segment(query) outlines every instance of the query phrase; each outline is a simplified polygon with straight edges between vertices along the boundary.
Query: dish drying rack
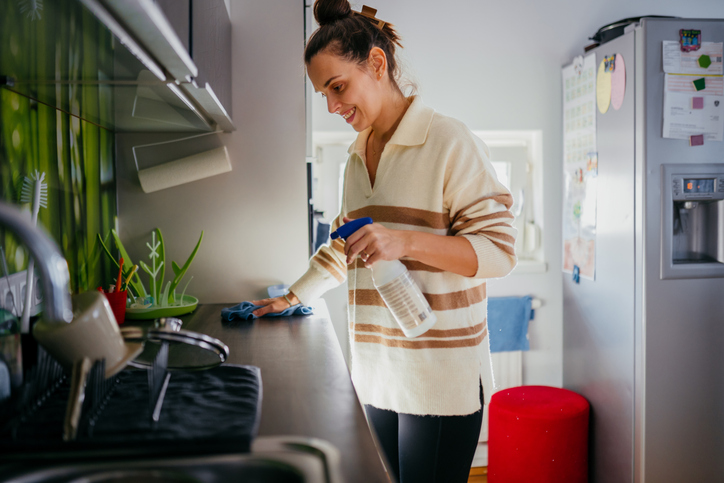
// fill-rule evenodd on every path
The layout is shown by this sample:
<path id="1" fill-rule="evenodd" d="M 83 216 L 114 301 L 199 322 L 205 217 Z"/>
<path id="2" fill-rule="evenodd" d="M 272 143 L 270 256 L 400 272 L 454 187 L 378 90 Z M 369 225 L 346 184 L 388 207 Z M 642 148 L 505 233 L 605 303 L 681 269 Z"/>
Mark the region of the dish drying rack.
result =
<path id="1" fill-rule="evenodd" d="M 90 367 L 80 389 L 73 384 L 73 374 L 67 371 L 40 346 L 36 365 L 27 373 L 25 382 L 21 387 L 18 397 L 8 404 L 9 408 L 3 414 L 13 414 L 9 419 L 5 420 L 1 434 L 14 440 L 22 439 L 25 428 L 38 423 L 47 423 L 40 410 L 50 404 L 57 406 L 66 400 L 65 420 L 63 426 L 57 425 L 53 428 L 48 428 L 43 434 L 63 432 L 63 440 L 68 441 L 93 437 L 94 428 L 99 417 L 123 378 L 118 374 L 109 378 L 105 378 L 105 360 L 96 361 Z M 168 374 L 163 364 L 163 351 L 159 350 L 152 366 L 148 371 L 149 418 L 157 422 L 163 400 L 160 393 L 160 388 Z M 77 423 L 71 424 L 68 415 L 78 413 Z M 74 398 L 72 394 L 82 388 L 83 396 Z M 157 416 L 154 420 L 153 413 L 158 406 Z M 57 408 L 53 408 L 53 412 L 57 412 Z"/>
<path id="2" fill-rule="evenodd" d="M 144 331 L 140 329 L 124 330 L 127 340 L 155 341 L 160 346 L 151 363 L 134 365 L 148 370 L 129 369 L 106 379 L 105 360 L 76 364 L 72 371 L 67 371 L 42 348 L 38 345 L 37 362 L 26 374 L 24 383 L 12 398 L 0 406 L 0 459 L 28 455 L 56 457 L 79 451 L 117 452 L 156 449 L 158 441 L 197 441 L 216 437 L 226 432 L 201 421 L 184 421 L 182 402 L 186 393 L 209 392 L 205 385 L 212 389 L 207 402 L 224 398 L 223 394 L 212 394 L 215 387 L 224 387 L 212 378 L 232 379 L 235 386 L 252 388 L 244 391 L 242 399 L 258 403 L 244 405 L 230 397 L 227 411 L 235 412 L 232 406 L 238 406 L 240 420 L 253 431 L 240 431 L 238 426 L 227 435 L 237 441 L 230 446 L 240 451 L 250 445 L 251 437 L 257 425 L 261 385 L 258 369 L 250 366 L 226 366 L 206 371 L 188 372 L 174 372 L 174 379 L 178 381 L 176 389 L 169 385 L 171 377 L 168 366 L 169 343 L 186 343 L 214 351 L 222 363 L 228 358 L 229 348 L 219 340 L 204 335 L 180 329 L 181 320 L 168 318 L 155 328 Z M 161 419 L 161 411 L 168 388 L 175 393 L 175 407 L 168 408 Z"/>

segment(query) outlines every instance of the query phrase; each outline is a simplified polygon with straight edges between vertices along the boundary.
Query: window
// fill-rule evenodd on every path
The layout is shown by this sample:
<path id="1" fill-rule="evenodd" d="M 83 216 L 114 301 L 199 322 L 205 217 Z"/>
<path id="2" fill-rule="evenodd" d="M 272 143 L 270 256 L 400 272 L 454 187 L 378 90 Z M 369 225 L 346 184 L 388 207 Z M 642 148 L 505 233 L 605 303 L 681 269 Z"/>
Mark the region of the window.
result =
<path id="1" fill-rule="evenodd" d="M 511 171 L 512 163 L 508 161 L 491 161 L 491 163 L 496 172 L 497 177 L 500 182 L 507 188 L 512 191 L 510 180 L 510 175 Z"/>
<path id="2" fill-rule="evenodd" d="M 516 250 L 519 260 L 519 264 L 514 273 L 544 272 L 546 268 L 543 258 L 542 240 L 543 218 L 542 164 L 542 131 L 472 131 L 475 135 L 482 139 L 490 149 L 490 159 L 499 181 L 507 187 L 513 195 L 514 203 L 511 209 L 516 218 L 514 224 L 518 231 Z"/>

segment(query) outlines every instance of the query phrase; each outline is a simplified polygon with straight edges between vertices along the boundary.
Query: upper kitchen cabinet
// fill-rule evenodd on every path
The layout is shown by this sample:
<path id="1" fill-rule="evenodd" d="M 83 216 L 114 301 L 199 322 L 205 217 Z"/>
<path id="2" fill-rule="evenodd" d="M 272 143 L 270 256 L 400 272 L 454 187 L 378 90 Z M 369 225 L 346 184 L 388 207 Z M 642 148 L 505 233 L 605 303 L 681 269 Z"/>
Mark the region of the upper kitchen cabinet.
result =
<path id="1" fill-rule="evenodd" d="M 221 107 L 227 117 L 231 117 L 231 26 L 228 12 L 224 0 L 156 0 L 156 4 L 161 8 L 198 69 L 198 73 L 190 86 L 185 86 L 210 114 Z"/>
<path id="2" fill-rule="evenodd" d="M 210 89 L 198 95 L 198 68 L 161 9 L 151 1 L 124 0 L 120 2 L 92 0 L 55 0 L 43 2 L 0 2 L 0 31 L 4 33 L 0 53 L 0 89 L 18 94 L 116 132 L 207 132 L 215 130 L 234 130 L 230 117 Z M 123 3 L 123 14 L 112 8 L 115 3 Z"/>
<path id="3" fill-rule="evenodd" d="M 165 70 L 166 80 L 172 82 L 221 130 L 230 131 L 235 129 L 230 115 L 231 65 L 231 26 L 229 17 L 223 0 L 80 0 L 122 39 L 127 36 L 131 42 L 136 41 L 146 53 Z"/>

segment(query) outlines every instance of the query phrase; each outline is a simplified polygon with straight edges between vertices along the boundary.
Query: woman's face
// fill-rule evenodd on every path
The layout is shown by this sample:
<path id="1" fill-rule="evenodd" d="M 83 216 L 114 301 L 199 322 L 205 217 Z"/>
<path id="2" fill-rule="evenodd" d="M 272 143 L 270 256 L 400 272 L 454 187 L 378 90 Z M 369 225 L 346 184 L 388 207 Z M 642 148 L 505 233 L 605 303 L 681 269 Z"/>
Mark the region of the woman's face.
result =
<path id="1" fill-rule="evenodd" d="M 316 92 L 320 92 L 326 98 L 329 112 L 341 115 L 356 131 L 361 132 L 373 124 L 380 114 L 382 106 L 382 85 L 371 66 L 351 62 L 331 53 L 323 51 L 314 56 L 307 67 L 307 72 Z"/>

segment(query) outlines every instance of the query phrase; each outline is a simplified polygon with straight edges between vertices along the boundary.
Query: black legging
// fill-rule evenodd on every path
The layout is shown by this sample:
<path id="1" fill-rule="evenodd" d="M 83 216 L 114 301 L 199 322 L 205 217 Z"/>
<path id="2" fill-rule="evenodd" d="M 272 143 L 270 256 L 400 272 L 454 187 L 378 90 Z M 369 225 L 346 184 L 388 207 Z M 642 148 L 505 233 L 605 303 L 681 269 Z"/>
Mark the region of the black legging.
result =
<path id="1" fill-rule="evenodd" d="M 483 391 L 480 387 L 481 410 L 469 415 L 461 416 L 420 416 L 379 409 L 369 405 L 364 405 L 367 415 L 389 464 L 388 470 L 398 483 L 464 483 L 468 481 L 471 466 L 477 446 L 482 420 Z"/>

